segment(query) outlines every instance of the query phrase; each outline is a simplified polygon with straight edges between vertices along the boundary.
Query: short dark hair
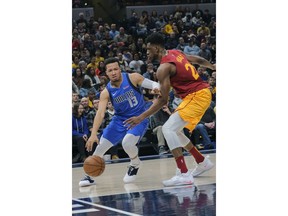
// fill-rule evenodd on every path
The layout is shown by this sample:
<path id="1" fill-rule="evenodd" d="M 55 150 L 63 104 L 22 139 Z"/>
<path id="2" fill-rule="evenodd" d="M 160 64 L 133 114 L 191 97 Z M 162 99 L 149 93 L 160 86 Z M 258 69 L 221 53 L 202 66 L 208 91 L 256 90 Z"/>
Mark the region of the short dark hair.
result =
<path id="1" fill-rule="evenodd" d="M 112 57 L 109 58 L 104 61 L 104 66 L 106 70 L 106 65 L 109 64 L 116 62 L 117 62 L 120 67 L 120 64 L 118 58 Z"/>
<path id="2" fill-rule="evenodd" d="M 151 44 L 158 45 L 164 48 L 165 43 L 165 39 L 164 39 L 163 35 L 157 32 L 155 32 L 153 33 L 147 37 L 147 41 L 146 42 Z"/>

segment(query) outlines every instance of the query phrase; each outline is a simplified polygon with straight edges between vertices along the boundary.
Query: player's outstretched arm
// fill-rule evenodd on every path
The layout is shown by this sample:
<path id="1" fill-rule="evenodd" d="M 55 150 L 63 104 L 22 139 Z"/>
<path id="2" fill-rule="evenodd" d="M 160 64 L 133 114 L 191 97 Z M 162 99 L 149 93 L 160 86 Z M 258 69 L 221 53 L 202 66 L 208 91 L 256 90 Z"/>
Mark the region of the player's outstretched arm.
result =
<path id="1" fill-rule="evenodd" d="M 97 135 L 98 130 L 102 123 L 105 116 L 106 109 L 109 98 L 109 94 L 106 88 L 101 92 L 100 97 L 100 99 L 97 112 L 95 117 L 94 118 L 93 127 L 91 133 L 91 135 L 86 143 L 86 147 L 87 151 L 91 151 L 95 142 L 98 144 L 99 141 Z"/>
<path id="2" fill-rule="evenodd" d="M 129 75 L 130 80 L 131 80 L 135 87 L 136 86 L 142 86 L 144 88 L 150 89 L 155 91 L 160 90 L 160 87 L 159 83 L 156 82 L 146 78 L 141 75 L 137 73 L 133 73 Z"/>
<path id="3" fill-rule="evenodd" d="M 203 58 L 199 56 L 193 55 L 186 55 L 187 58 L 189 62 L 193 63 L 191 64 L 196 64 L 210 69 L 212 70 L 216 70 L 216 66 L 215 64 L 211 64 L 210 62 Z"/>

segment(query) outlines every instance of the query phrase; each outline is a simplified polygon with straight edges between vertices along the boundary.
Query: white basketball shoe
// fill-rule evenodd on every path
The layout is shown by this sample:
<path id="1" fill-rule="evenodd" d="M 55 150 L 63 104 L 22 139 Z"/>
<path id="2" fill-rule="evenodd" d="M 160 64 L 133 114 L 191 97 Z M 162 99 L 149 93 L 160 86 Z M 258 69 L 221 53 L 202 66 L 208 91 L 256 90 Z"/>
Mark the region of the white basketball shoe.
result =
<path id="1" fill-rule="evenodd" d="M 181 173 L 180 169 L 177 168 L 176 171 L 176 175 L 170 179 L 169 180 L 165 180 L 163 181 L 163 185 L 168 187 L 169 186 L 174 186 L 185 185 L 189 185 L 194 183 L 194 180 L 192 174 L 190 170 L 187 171 L 187 173 Z"/>
<path id="2" fill-rule="evenodd" d="M 198 176 L 207 171 L 213 168 L 214 166 L 214 165 L 210 160 L 208 155 L 207 157 L 205 157 L 204 161 L 198 164 L 197 164 L 196 168 L 192 171 L 193 178 L 194 177 Z"/>

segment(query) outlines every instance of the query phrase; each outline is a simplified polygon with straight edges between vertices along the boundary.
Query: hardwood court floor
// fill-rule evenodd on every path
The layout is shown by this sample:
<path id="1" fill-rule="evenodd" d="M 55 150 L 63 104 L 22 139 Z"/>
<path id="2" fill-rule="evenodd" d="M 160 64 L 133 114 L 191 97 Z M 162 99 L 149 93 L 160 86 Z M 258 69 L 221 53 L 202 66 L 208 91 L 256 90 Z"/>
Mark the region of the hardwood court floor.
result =
<path id="1" fill-rule="evenodd" d="M 135 182 L 128 184 L 124 184 L 122 180 L 127 170 L 128 161 L 117 163 L 107 163 L 104 173 L 101 176 L 94 178 L 96 181 L 96 185 L 85 187 L 78 187 L 79 180 L 83 177 L 84 173 L 82 166 L 78 167 L 72 169 L 72 193 L 73 215 L 165 215 L 201 215 L 210 216 L 215 215 L 216 207 L 216 153 L 209 153 L 210 159 L 215 165 L 215 167 L 198 177 L 194 177 L 195 183 L 193 186 L 164 187 L 162 181 L 170 178 L 175 175 L 176 165 L 174 158 L 170 156 L 160 157 L 156 159 L 150 159 L 142 160 L 142 165 L 139 171 Z M 191 156 L 184 156 L 189 170 L 195 168 L 194 160 Z M 170 204 L 172 198 L 174 205 L 172 210 Z M 199 210 L 207 212 L 207 214 L 201 214 Z M 165 205 L 160 205 L 164 199 Z M 157 208 L 155 206 L 156 202 L 159 204 Z M 149 200 L 151 204 L 147 206 Z M 197 196 L 197 202 L 194 200 Z M 95 210 L 95 214 L 91 213 Z M 206 199 L 203 201 L 203 196 Z M 137 200 L 137 206 L 135 203 Z M 184 211 L 180 214 L 178 213 Z"/>

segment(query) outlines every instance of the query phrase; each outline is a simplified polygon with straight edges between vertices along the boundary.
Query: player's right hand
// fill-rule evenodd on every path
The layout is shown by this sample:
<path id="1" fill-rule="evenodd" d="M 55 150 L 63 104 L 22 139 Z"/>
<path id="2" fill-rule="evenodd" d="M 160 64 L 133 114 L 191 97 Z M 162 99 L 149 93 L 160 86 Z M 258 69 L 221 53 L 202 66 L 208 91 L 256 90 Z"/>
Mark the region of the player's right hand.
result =
<path id="1" fill-rule="evenodd" d="M 96 141 L 97 145 L 99 143 L 99 139 L 98 139 L 97 135 L 91 135 L 85 145 L 86 149 L 88 152 L 92 151 L 93 147 L 93 145 Z"/>

